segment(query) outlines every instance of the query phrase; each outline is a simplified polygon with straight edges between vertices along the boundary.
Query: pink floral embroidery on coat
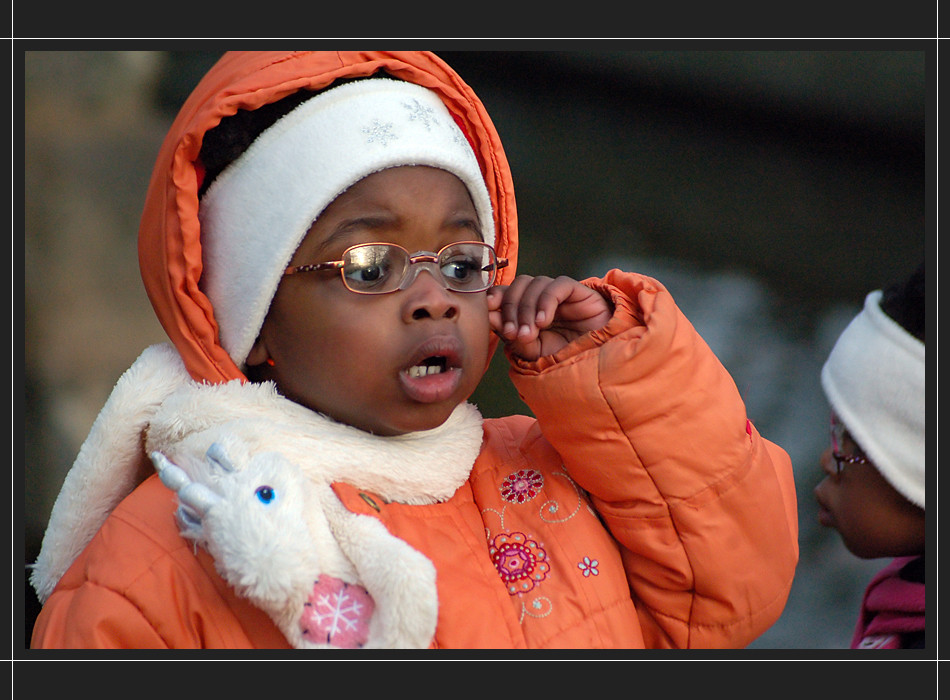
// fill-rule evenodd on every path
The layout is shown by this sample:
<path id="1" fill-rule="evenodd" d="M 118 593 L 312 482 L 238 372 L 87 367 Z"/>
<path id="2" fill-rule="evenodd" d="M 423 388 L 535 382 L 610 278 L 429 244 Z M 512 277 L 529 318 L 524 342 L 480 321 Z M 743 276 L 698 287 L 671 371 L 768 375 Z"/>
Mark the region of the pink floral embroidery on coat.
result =
<path id="1" fill-rule="evenodd" d="M 515 471 L 506 478 L 501 487 L 501 496 L 505 501 L 513 503 L 524 503 L 532 499 L 539 493 L 544 481 L 541 473 L 532 469 Z"/>
<path id="2" fill-rule="evenodd" d="M 489 552 L 496 569 L 507 587 L 510 595 L 516 595 L 528 592 L 545 579 L 550 569 L 545 551 L 538 543 L 519 532 L 498 534 L 491 542 Z"/>

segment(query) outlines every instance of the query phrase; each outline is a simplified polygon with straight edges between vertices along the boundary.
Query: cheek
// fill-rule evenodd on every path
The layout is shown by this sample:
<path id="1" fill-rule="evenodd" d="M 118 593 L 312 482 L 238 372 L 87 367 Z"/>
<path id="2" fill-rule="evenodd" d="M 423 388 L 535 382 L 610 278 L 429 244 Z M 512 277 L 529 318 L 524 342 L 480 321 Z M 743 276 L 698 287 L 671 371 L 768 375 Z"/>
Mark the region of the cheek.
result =
<path id="1" fill-rule="evenodd" d="M 302 405 L 346 423 L 369 430 L 373 428 L 360 423 L 382 400 L 384 369 L 384 358 L 379 356 L 379 351 L 386 346 L 375 334 L 337 328 L 332 325 L 311 324 L 304 324 L 293 337 L 289 337 L 283 364 L 277 368 L 277 385 L 282 394 Z"/>
<path id="2" fill-rule="evenodd" d="M 492 350 L 495 346 L 488 318 L 487 301 L 482 298 L 482 303 L 473 306 L 467 310 L 468 314 L 463 317 L 464 335 L 470 373 L 477 376 L 476 384 L 480 381 L 483 373 L 487 370 Z"/>
<path id="3" fill-rule="evenodd" d="M 312 290 L 310 294 L 287 294 L 275 298 L 266 325 L 266 342 L 275 362 L 278 386 L 285 390 L 332 385 L 327 379 L 346 377 L 344 367 L 357 361 L 379 344 L 364 336 L 371 335 L 372 325 L 357 322 L 365 315 L 352 308 L 347 298 L 338 299 L 326 294 L 319 294 Z"/>
<path id="4" fill-rule="evenodd" d="M 834 490 L 833 505 L 837 529 L 848 549 L 858 557 L 865 558 L 894 557 L 914 554 L 923 549 L 923 519 L 917 522 L 903 502 L 896 500 L 890 490 L 879 476 L 868 468 L 867 473 L 853 473 Z"/>
<path id="5" fill-rule="evenodd" d="M 384 340 L 387 336 L 386 325 L 380 322 L 359 321 L 366 316 L 355 312 L 338 314 L 315 313 L 299 318 L 293 329 L 286 335 L 285 350 L 294 360 L 297 370 L 320 376 L 340 377 L 348 375 L 335 374 L 347 368 L 366 368 L 372 365 L 385 346 Z"/>
<path id="6" fill-rule="evenodd" d="M 487 297 L 483 297 L 474 303 L 470 307 L 462 310 L 467 313 L 463 319 L 466 329 L 467 341 L 474 347 L 484 347 L 483 352 L 487 353 L 492 336 L 488 316 Z"/>

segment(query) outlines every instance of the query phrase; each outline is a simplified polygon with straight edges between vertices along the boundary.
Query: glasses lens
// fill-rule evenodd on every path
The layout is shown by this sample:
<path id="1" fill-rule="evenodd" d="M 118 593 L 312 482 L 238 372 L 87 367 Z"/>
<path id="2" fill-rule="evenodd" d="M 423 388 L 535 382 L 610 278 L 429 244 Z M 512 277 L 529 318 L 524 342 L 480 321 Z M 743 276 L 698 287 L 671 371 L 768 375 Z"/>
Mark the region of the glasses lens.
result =
<path id="1" fill-rule="evenodd" d="M 373 244 L 352 247 L 344 255 L 342 272 L 345 285 L 353 291 L 363 293 L 385 293 L 397 289 L 405 273 L 408 262 L 408 255 L 403 249 L 397 246 Z"/>
<path id="2" fill-rule="evenodd" d="M 843 425 L 833 413 L 831 417 L 830 433 L 833 452 L 840 454 L 845 430 Z"/>
<path id="3" fill-rule="evenodd" d="M 831 435 L 832 455 L 836 463 L 839 474 L 847 464 L 863 464 L 869 461 L 861 449 L 850 436 L 845 425 L 839 420 L 835 414 L 831 415 Z M 844 448 L 846 435 L 849 435 L 849 440 L 850 450 L 846 454 Z"/>
<path id="4" fill-rule="evenodd" d="M 439 257 L 439 267 L 443 278 L 450 289 L 461 292 L 480 292 L 490 287 L 494 280 L 496 268 L 496 261 L 493 249 L 486 244 L 468 242 L 451 245 L 442 250 Z"/>

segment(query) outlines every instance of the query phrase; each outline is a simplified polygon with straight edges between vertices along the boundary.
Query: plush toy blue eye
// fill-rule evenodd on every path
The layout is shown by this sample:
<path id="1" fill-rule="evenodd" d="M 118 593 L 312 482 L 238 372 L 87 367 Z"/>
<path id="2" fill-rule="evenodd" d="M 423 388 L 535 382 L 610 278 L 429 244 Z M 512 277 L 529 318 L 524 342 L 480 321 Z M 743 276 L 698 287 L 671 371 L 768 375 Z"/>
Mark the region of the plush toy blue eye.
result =
<path id="1" fill-rule="evenodd" d="M 264 485 L 257 488 L 255 494 L 262 503 L 266 505 L 271 503 L 276 498 L 276 494 L 272 487 Z"/>

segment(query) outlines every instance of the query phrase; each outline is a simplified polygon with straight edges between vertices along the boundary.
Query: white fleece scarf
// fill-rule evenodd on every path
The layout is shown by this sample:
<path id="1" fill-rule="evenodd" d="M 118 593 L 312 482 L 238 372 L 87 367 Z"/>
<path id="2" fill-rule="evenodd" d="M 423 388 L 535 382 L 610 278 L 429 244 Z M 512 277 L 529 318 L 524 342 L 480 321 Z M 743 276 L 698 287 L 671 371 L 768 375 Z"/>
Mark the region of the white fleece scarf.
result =
<path id="1" fill-rule="evenodd" d="M 221 575 L 235 590 L 268 613 L 294 647 L 425 647 L 433 635 L 438 611 L 434 568 L 428 559 L 389 533 L 377 519 L 347 512 L 330 488 L 331 482 L 344 481 L 394 503 L 425 504 L 447 500 L 467 480 L 482 443 L 481 416 L 473 405 L 463 404 L 437 429 L 393 437 L 378 437 L 328 419 L 280 396 L 271 384 L 231 383 L 212 385 L 192 382 L 174 350 L 168 344 L 150 347 L 120 379 L 92 429 L 58 496 L 31 581 L 44 601 L 73 560 L 81 552 L 115 506 L 145 477 L 142 438 L 165 484 L 178 492 L 180 532 L 209 550 Z"/>

